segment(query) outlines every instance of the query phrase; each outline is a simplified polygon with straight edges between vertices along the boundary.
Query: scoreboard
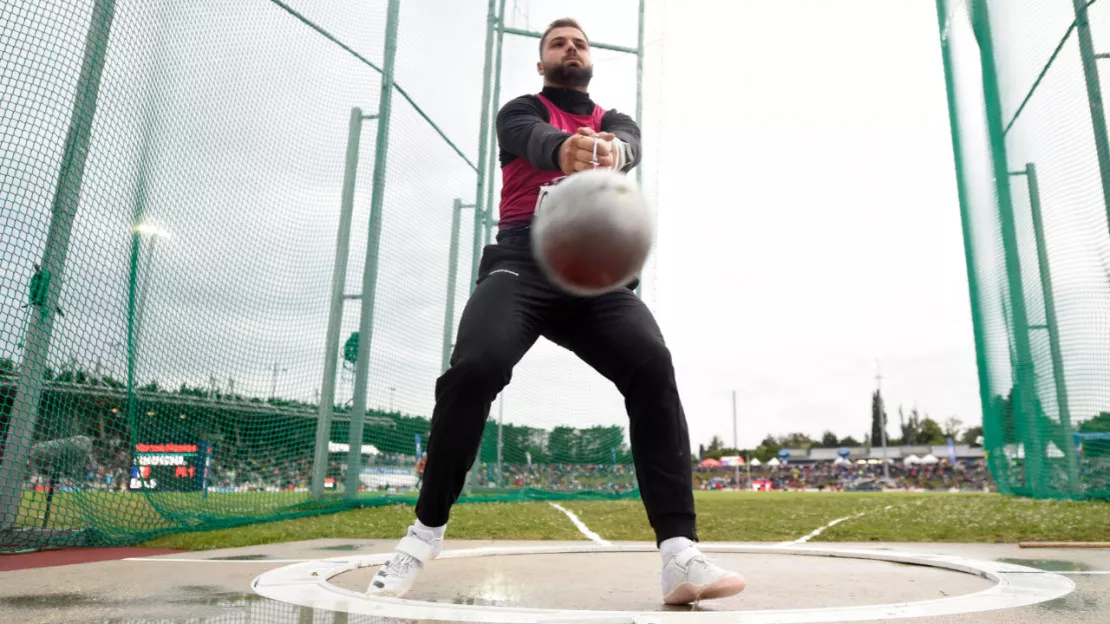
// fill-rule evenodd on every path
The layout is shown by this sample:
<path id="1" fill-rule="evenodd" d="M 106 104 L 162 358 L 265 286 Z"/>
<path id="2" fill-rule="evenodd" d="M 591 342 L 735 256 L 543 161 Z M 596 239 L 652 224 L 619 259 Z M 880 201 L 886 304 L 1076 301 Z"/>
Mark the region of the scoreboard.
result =
<path id="1" fill-rule="evenodd" d="M 200 491 L 206 489 L 212 451 L 211 444 L 203 440 L 197 443 L 139 443 L 134 446 L 129 487 L 132 490 L 165 491 Z"/>

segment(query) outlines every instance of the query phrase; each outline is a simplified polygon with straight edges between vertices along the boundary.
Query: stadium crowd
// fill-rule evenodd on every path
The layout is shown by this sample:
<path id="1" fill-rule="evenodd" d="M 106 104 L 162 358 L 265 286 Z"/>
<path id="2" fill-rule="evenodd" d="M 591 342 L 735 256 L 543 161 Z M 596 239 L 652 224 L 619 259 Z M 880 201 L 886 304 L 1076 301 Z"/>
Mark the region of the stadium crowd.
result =
<path id="1" fill-rule="evenodd" d="M 825 462 L 740 468 L 738 485 L 734 468 L 726 466 L 694 467 L 694 487 L 699 490 L 730 489 L 812 490 L 825 491 L 872 489 L 985 491 L 996 489 L 983 459 L 959 461 L 954 465 L 945 458 L 934 464 L 905 465 L 895 462 L 889 464 L 890 481 L 883 480 L 883 467 L 879 464 L 836 464 Z M 227 491 L 306 491 L 311 482 L 312 464 L 311 451 L 292 453 L 291 449 L 253 445 L 248 449 L 219 446 L 211 460 L 208 488 Z M 502 463 L 499 476 L 496 462 L 482 462 L 471 483 L 478 488 L 526 488 L 557 491 L 594 491 L 617 494 L 636 488 L 633 466 L 621 464 L 533 464 Z M 86 478 L 82 487 L 105 490 L 128 490 L 132 469 L 132 452 L 125 441 L 117 437 L 94 437 L 90 461 L 84 469 Z M 365 490 L 409 491 L 415 489 L 421 466 L 413 454 L 381 453 L 365 459 L 364 468 L 388 468 L 392 474 L 403 473 L 412 475 L 412 486 L 397 484 L 397 480 L 376 486 L 372 477 L 363 480 Z M 346 470 L 346 454 L 331 454 L 328 468 L 329 486 L 342 480 Z M 46 482 L 46 475 L 29 475 L 30 482 L 41 488 Z"/>

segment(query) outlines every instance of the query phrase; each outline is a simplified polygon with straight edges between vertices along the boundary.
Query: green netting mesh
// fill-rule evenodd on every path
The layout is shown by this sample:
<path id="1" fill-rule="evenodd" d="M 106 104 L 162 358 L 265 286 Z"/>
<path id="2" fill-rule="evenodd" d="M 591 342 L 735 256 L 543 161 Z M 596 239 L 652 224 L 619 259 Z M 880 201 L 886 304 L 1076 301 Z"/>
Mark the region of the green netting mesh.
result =
<path id="1" fill-rule="evenodd" d="M 480 159 L 484 78 L 493 110 L 512 97 L 537 90 L 534 38 L 516 34 L 487 50 L 487 8 L 470 3 L 326 2 L 251 0 L 245 2 L 68 0 L 0 4 L 0 550 L 58 545 L 131 543 L 164 532 L 215 527 L 415 499 L 420 451 L 426 444 L 434 387 L 470 289 L 474 251 L 489 239 L 501 181 L 495 159 Z M 509 389 L 495 403 L 465 501 L 637 496 L 621 398 L 611 385 L 568 353 L 542 343 L 522 362 Z M 594 61 L 606 75 L 605 104 L 633 113 L 637 105 L 636 54 L 598 50 Z M 568 11 L 590 25 L 591 5 L 550 7 L 500 1 L 505 27 L 534 32 Z M 627 0 L 606 7 L 627 19 L 598 21 L 590 37 L 636 49 L 639 2 Z"/>
<path id="2" fill-rule="evenodd" d="M 1110 351 L 1110 222 L 1110 155 L 1103 106 L 1108 91 L 1099 76 L 1099 53 L 1110 51 L 1110 6 L 1102 2 L 1023 0 L 937 0 L 965 237 L 984 418 L 985 443 L 992 473 L 1002 492 L 1039 497 L 1110 498 Z"/>

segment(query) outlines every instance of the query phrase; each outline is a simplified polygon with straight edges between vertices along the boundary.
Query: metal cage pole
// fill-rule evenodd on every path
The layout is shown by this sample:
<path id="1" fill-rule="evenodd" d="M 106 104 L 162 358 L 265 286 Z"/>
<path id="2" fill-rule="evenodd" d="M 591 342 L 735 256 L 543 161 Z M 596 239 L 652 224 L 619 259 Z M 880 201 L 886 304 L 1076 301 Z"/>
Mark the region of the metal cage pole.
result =
<path id="1" fill-rule="evenodd" d="M 1030 330 L 1044 330 L 1048 333 L 1053 376 L 1061 435 L 1055 436 L 1065 457 L 1069 491 L 1074 497 L 1081 494 L 1080 478 L 1078 472 L 1078 459 L 1076 455 L 1066 382 L 1063 366 L 1063 355 L 1061 350 L 1050 266 L 1042 218 L 1039 184 L 1035 165 L 1029 162 L 1023 170 L 1010 172 L 1011 177 L 1025 176 L 1028 189 L 1029 203 L 1037 254 L 1038 268 L 1042 291 L 1045 321 L 1045 325 L 1030 325 Z"/>
<path id="2" fill-rule="evenodd" d="M 992 441 L 999 440 L 1000 436 L 987 435 L 995 422 L 990 416 L 994 410 L 989 391 L 990 387 L 989 362 L 987 358 L 986 335 L 981 317 L 978 313 L 981 289 L 978 276 L 978 262 L 974 248 L 970 212 L 970 201 L 968 197 L 968 183 L 964 175 L 962 140 L 960 136 L 960 119 L 949 38 L 951 26 L 947 0 L 936 0 L 937 15 L 940 38 L 940 47 L 946 87 L 946 98 L 950 124 L 950 136 L 952 144 L 956 185 L 959 206 L 969 298 L 973 313 L 971 317 L 978 383 L 985 441 L 990 452 L 989 456 L 991 463 L 1003 461 L 1001 443 L 995 449 L 990 446 Z M 1006 480 L 998 480 L 1000 491 L 1005 494 L 1011 493 Z"/>
<path id="3" fill-rule="evenodd" d="M 368 239 L 362 285 L 358 349 L 356 364 L 355 385 L 348 440 L 349 450 L 344 494 L 347 499 L 357 498 L 361 472 L 363 432 L 366 407 L 366 399 L 378 271 L 384 194 L 394 79 L 400 0 L 389 0 L 387 15 L 379 106 Z"/>
<path id="4" fill-rule="evenodd" d="M 971 4 L 973 29 L 979 45 L 986 123 L 990 141 L 991 163 L 997 196 L 997 203 L 1013 326 L 1013 334 L 1016 359 L 1013 372 L 1014 388 L 1012 407 L 1015 426 L 1027 428 L 1022 439 L 1024 448 L 1025 484 L 1034 497 L 1044 496 L 1046 483 L 1032 476 L 1043 476 L 1045 450 L 1037 423 L 1037 403 L 1034 365 L 1029 333 L 1029 328 L 1012 196 L 1008 175 L 1007 158 L 1001 102 L 988 6 L 984 0 L 973 0 Z"/>
<path id="5" fill-rule="evenodd" d="M 324 370 L 318 409 L 311 486 L 311 498 L 318 499 L 324 494 L 332 418 L 334 409 L 337 363 L 344 301 L 361 297 L 345 295 L 351 224 L 353 215 L 355 188 L 358 168 L 360 143 L 363 121 L 376 119 L 378 115 L 364 115 L 361 108 L 355 107 L 351 110 L 342 190 L 340 217 L 337 234 L 328 319 L 325 342 Z"/>
<path id="6" fill-rule="evenodd" d="M 1108 219 L 1108 227 L 1110 227 L 1110 148 L 1108 144 L 1106 120 L 1097 61 L 1098 58 L 1105 58 L 1109 56 L 1095 54 L 1088 14 L 1088 7 L 1092 3 L 1084 0 L 1072 0 L 1076 18 L 1076 30 L 1089 104 L 1093 135 L 1099 167 L 1104 205 Z"/>
<path id="7" fill-rule="evenodd" d="M 61 289 L 64 282 L 65 264 L 80 197 L 103 69 L 106 61 L 109 38 L 114 15 L 115 0 L 97 0 L 92 8 L 81 70 L 76 84 L 71 116 L 63 150 L 62 165 L 52 206 L 52 217 L 40 267 L 32 281 L 32 297 L 31 316 L 24 342 L 25 348 L 5 441 L 3 459 L 0 463 L 0 531 L 14 528 L 21 503 L 24 474 L 31 450 L 44 384 L 44 377 Z"/>

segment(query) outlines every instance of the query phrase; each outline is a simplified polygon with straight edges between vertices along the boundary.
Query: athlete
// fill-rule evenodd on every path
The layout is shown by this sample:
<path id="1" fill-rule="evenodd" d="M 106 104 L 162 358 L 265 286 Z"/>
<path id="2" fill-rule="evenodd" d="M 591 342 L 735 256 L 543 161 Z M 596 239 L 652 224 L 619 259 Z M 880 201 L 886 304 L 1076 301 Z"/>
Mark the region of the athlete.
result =
<path id="1" fill-rule="evenodd" d="M 481 257 L 477 285 L 463 312 L 449 369 L 437 380 L 424 477 L 415 511 L 416 520 L 367 588 L 370 594 L 400 597 L 410 590 L 423 567 L 441 552 L 450 510 L 460 494 L 467 474 L 476 457 L 492 401 L 511 379 L 513 368 L 541 336 L 571 351 L 614 383 L 625 398 L 630 424 L 630 441 L 642 500 L 662 556 L 662 591 L 665 604 L 682 604 L 733 595 L 745 589 L 744 578 L 708 562 L 698 548 L 689 438 L 670 353 L 652 313 L 634 293 L 635 281 L 617 292 L 586 298 L 565 294 L 546 279 L 531 254 L 529 225 L 542 187 L 589 168 L 604 167 L 627 173 L 641 161 L 640 129 L 628 115 L 596 105 L 587 91 L 594 71 L 587 37 L 574 19 L 553 21 L 540 38 L 538 72 L 543 78 L 542 92 L 515 98 L 500 109 L 496 121 L 503 181 L 497 242 L 485 248 Z"/>

